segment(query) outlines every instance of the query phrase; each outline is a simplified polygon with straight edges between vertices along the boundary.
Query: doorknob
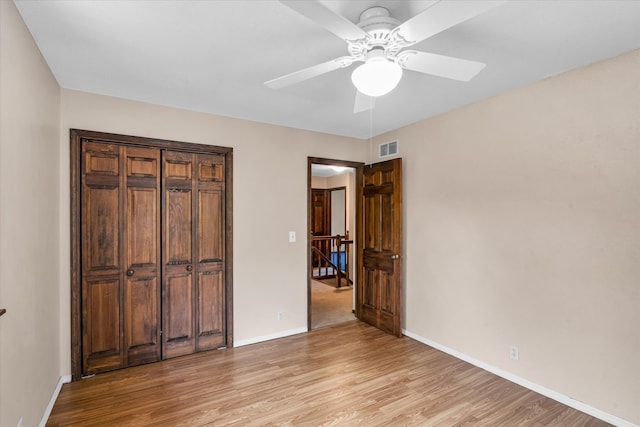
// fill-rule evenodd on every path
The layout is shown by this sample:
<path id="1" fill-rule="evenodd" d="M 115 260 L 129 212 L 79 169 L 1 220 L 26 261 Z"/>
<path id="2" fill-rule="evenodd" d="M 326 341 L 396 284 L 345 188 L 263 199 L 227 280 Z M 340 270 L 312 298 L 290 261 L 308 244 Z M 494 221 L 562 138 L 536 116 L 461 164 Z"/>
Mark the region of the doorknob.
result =
<path id="1" fill-rule="evenodd" d="M 392 260 L 396 260 L 400 258 L 400 255 L 396 254 L 393 254 L 391 257 Z"/>
<path id="2" fill-rule="evenodd" d="M 191 272 L 193 269 L 192 265 L 187 265 L 186 267 L 186 271 L 187 271 Z"/>
<path id="3" fill-rule="evenodd" d="M 133 269 L 128 269 L 126 272 L 127 276 L 133 276 L 135 272 L 135 270 Z"/>

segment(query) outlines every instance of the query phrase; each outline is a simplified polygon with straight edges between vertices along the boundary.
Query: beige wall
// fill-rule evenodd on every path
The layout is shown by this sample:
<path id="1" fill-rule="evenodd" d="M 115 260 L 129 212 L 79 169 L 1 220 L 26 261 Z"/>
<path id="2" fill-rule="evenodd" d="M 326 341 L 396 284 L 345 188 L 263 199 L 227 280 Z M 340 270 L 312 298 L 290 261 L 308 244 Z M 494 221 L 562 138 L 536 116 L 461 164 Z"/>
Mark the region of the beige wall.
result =
<path id="1" fill-rule="evenodd" d="M 345 195 L 346 201 L 345 212 L 347 220 L 346 221 L 346 228 L 349 232 L 352 238 L 355 234 L 355 168 L 353 173 L 345 173 L 327 178 L 327 188 L 333 188 L 346 187 Z"/>
<path id="2" fill-rule="evenodd" d="M 59 88 L 12 2 L 0 0 L 0 273 L 0 306 L 8 310 L 0 320 L 0 426 L 17 426 L 21 417 L 25 426 L 37 426 L 58 383 L 60 346 L 59 333 L 58 233 L 59 117 Z"/>
<path id="3" fill-rule="evenodd" d="M 405 166 L 405 195 L 406 329 L 412 333 L 617 416 L 640 425 L 640 175 L 640 50 L 626 55 L 579 69 L 378 137 L 378 143 L 398 138 Z M 514 362 L 507 357 L 510 344 L 519 346 L 521 360 Z"/>
<path id="4" fill-rule="evenodd" d="M 311 184 L 312 188 L 324 189 L 328 188 L 327 183 L 327 177 L 312 176 L 311 180 Z"/>

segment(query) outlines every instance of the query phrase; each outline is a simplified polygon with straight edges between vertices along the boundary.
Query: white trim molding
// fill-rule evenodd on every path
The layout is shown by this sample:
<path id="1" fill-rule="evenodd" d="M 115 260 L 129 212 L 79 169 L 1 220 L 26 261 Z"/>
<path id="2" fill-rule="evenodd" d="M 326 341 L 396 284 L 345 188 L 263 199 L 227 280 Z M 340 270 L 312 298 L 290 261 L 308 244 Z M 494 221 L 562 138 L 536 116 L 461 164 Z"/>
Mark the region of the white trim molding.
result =
<path id="1" fill-rule="evenodd" d="M 234 347 L 239 347 L 262 342 L 285 337 L 302 333 L 308 332 L 308 328 L 304 327 L 288 330 L 266 335 L 240 340 L 234 342 Z"/>
<path id="2" fill-rule="evenodd" d="M 60 377 L 47 407 L 40 422 L 39 427 L 45 427 L 58 396 L 63 385 L 63 384 L 70 383 L 72 379 L 72 375 L 65 375 Z"/>
<path id="3" fill-rule="evenodd" d="M 411 332 L 403 329 L 403 334 L 422 343 L 437 349 L 452 356 L 464 361 L 535 392 L 559 402 L 580 411 L 619 427 L 640 427 L 628 421 L 588 405 L 563 394 L 547 388 L 520 377 L 467 355 Z"/>

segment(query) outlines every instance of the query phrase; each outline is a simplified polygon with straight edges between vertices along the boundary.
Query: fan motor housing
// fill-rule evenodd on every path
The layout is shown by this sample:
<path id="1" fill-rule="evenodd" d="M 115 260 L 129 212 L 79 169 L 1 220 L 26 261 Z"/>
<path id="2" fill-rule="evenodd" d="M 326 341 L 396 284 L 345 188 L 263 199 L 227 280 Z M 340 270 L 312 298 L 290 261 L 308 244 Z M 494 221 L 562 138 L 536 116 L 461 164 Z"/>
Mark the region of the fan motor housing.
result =
<path id="1" fill-rule="evenodd" d="M 360 16 L 358 26 L 367 33 L 367 37 L 364 39 L 348 42 L 348 49 L 350 54 L 358 60 L 364 61 L 369 53 L 372 49 L 382 49 L 386 52 L 393 50 L 392 30 L 396 28 L 400 22 L 396 19 L 391 17 L 388 9 L 378 6 L 366 9 Z"/>
<path id="2" fill-rule="evenodd" d="M 370 42 L 377 45 L 376 41 L 383 42 L 387 40 L 389 35 L 394 28 L 398 26 L 400 22 L 396 19 L 391 17 L 389 12 L 385 7 L 376 6 L 365 10 L 360 16 L 358 26 L 370 35 L 372 39 Z"/>

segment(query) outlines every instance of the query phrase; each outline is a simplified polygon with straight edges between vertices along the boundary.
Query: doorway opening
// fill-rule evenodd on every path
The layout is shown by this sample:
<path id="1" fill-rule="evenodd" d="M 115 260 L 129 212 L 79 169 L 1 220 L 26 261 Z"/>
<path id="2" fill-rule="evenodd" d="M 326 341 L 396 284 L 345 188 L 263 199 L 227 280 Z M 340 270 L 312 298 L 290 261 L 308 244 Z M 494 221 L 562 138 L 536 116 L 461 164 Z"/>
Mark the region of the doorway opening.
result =
<path id="1" fill-rule="evenodd" d="M 355 245 L 356 215 L 356 170 L 363 163 L 309 157 L 308 162 L 308 294 L 308 329 L 311 330 L 357 319 L 354 313 L 355 309 L 356 257 Z"/>

